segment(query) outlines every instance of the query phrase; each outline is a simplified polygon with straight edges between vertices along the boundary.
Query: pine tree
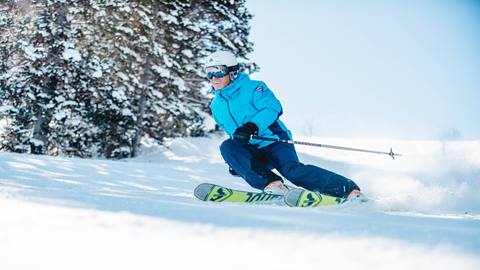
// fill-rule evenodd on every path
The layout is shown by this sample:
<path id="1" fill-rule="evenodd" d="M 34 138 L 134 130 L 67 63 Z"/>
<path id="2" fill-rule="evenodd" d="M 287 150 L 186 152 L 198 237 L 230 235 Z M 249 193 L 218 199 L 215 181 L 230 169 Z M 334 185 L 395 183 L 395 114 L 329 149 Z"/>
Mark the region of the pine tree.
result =
<path id="1" fill-rule="evenodd" d="M 2 66 L 0 76 L 0 83 L 2 88 L 0 93 L 2 108 L 2 120 L 8 124 L 0 135 L 1 144 L 0 149 L 18 152 L 28 152 L 30 148 L 28 144 L 29 135 L 29 131 L 26 127 L 26 123 L 30 118 L 25 105 L 22 95 L 25 91 L 18 93 L 16 88 L 21 88 L 17 75 L 28 63 L 25 58 L 20 55 L 25 54 L 33 57 L 34 55 L 28 46 L 23 42 L 26 35 L 34 13 L 31 9 L 29 4 L 13 1 L 5 1 L 0 4 L 2 11 L 2 25 L 1 32 L 4 33 L 1 37 Z"/>
<path id="2" fill-rule="evenodd" d="M 49 147 L 56 147 L 50 143 L 49 137 L 55 134 L 51 130 L 50 122 L 59 106 L 58 99 L 62 99 L 65 93 L 59 90 L 65 85 L 63 79 L 68 68 L 61 68 L 64 63 L 62 57 L 68 37 L 65 33 L 68 33 L 64 3 L 57 3 L 49 1 L 44 1 L 40 3 L 34 3 L 33 8 L 38 10 L 38 17 L 33 19 L 32 23 L 27 23 L 27 27 L 33 27 L 35 31 L 23 34 L 21 41 L 23 52 L 22 57 L 24 62 L 15 78 L 15 82 L 12 86 L 16 107 L 21 113 L 17 114 L 16 121 L 27 132 L 32 134 L 27 140 L 21 143 L 30 145 L 29 153 L 44 154 Z"/>
<path id="3" fill-rule="evenodd" d="M 202 12 L 199 14 L 202 22 L 208 22 L 201 24 L 202 33 L 204 37 L 202 47 L 208 52 L 220 49 L 225 49 L 234 53 L 240 60 L 242 68 L 246 69 L 250 73 L 255 71 L 259 67 L 254 63 L 248 61 L 247 55 L 253 51 L 253 44 L 248 39 L 250 30 L 250 26 L 249 22 L 253 16 L 249 12 L 246 7 L 246 0 L 238 0 L 234 1 L 228 0 L 220 0 L 218 1 L 200 1 L 201 8 Z"/>
<path id="4" fill-rule="evenodd" d="M 9 2 L 0 2 L 0 33 L 4 33 L 0 37 L 0 145 L 3 145 L 7 140 L 6 138 L 7 134 L 4 134 L 4 128 L 11 121 L 9 115 L 14 108 L 9 104 L 7 97 L 9 94 L 8 84 L 7 83 L 9 75 L 8 69 L 8 64 L 10 57 L 12 53 L 12 44 L 13 44 L 10 32 L 10 27 L 13 23 L 13 13 L 12 15 L 14 9 Z"/>
<path id="5" fill-rule="evenodd" d="M 15 110 L 10 115 L 13 120 L 8 133 L 8 141 L 2 142 L 2 148 L 22 152 L 58 154 L 89 156 L 88 145 L 82 144 L 91 129 L 83 117 L 83 106 L 80 102 L 85 95 L 91 76 L 87 74 L 81 51 L 76 47 L 75 40 L 80 33 L 79 29 L 73 29 L 71 12 L 77 11 L 75 1 L 32 1 L 31 5 L 23 9 L 29 12 L 22 12 L 11 29 L 15 30 L 15 38 L 12 42 L 18 49 L 15 56 L 16 62 L 9 68 L 14 71 L 7 81 L 7 90 L 4 99 L 14 106 Z"/>
<path id="6" fill-rule="evenodd" d="M 5 90 L 6 92 L 7 83 L 6 85 L 8 67 L 7 63 L 10 57 L 9 56 L 10 54 L 12 41 L 11 40 L 10 34 L 4 34 L 9 32 L 9 27 L 7 27 L 13 23 L 12 14 L 11 16 L 12 11 L 12 7 L 8 5 L 10 3 L 6 2 L 7 3 L 0 3 L 0 33 L 5 33 L 0 36 L 0 88 L 2 91 L 1 96 Z M 0 99 L 0 106 L 2 106 L 3 100 L 4 99 Z"/>

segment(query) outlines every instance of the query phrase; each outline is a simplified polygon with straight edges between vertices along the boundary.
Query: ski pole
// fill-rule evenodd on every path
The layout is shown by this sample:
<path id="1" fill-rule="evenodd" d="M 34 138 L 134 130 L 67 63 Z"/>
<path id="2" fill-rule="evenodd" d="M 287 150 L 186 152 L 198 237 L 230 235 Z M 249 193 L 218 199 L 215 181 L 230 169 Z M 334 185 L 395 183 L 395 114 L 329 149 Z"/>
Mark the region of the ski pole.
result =
<path id="1" fill-rule="evenodd" d="M 269 141 L 286 143 L 290 144 L 294 144 L 312 146 L 328 148 L 342 150 L 353 151 L 369 153 L 380 154 L 384 154 L 389 156 L 393 159 L 395 159 L 395 156 L 402 156 L 401 154 L 397 154 L 393 152 L 392 148 L 390 148 L 390 152 L 375 151 L 371 150 L 362 149 L 347 147 L 331 145 L 314 143 L 305 142 L 283 139 L 271 138 L 253 135 L 251 135 L 250 139 L 253 139 Z"/>

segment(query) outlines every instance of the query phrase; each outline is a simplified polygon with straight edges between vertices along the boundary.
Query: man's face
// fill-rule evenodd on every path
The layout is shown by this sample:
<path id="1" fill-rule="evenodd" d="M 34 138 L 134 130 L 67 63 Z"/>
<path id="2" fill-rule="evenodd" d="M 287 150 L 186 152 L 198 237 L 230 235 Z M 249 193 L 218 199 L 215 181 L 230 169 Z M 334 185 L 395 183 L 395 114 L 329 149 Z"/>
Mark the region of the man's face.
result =
<path id="1" fill-rule="evenodd" d="M 231 81 L 230 82 L 230 77 L 228 72 L 228 68 L 225 66 L 214 66 L 206 68 L 207 76 L 210 82 L 214 88 L 215 90 L 219 90 L 223 88 L 228 85 Z"/>
<path id="2" fill-rule="evenodd" d="M 210 80 L 210 82 L 215 90 L 219 90 L 223 88 L 229 84 L 230 82 L 230 77 L 227 73 L 225 76 L 220 78 L 214 77 L 213 76 Z"/>

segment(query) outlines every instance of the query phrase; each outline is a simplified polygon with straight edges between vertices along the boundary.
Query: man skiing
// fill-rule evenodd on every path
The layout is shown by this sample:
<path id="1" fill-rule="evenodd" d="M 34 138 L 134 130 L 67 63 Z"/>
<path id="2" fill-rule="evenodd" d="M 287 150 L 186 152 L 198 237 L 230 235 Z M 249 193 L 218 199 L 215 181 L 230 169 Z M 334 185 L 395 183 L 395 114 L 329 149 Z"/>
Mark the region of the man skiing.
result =
<path id="1" fill-rule="evenodd" d="M 215 96 L 211 103 L 211 111 L 216 122 L 230 137 L 221 144 L 220 151 L 232 174 L 241 176 L 254 188 L 262 190 L 267 193 L 284 195 L 289 189 L 284 183 L 283 179 L 271 170 L 276 169 L 280 174 L 294 184 L 309 190 L 332 196 L 346 198 L 361 195 L 359 187 L 350 179 L 316 166 L 302 164 L 299 160 L 293 144 L 252 139 L 252 135 L 272 138 L 291 139 L 292 134 L 279 118 L 283 112 L 280 103 L 264 82 L 251 80 L 247 74 L 240 71 L 235 55 L 227 51 L 219 51 L 210 55 L 206 60 L 205 71 L 215 93 Z"/>

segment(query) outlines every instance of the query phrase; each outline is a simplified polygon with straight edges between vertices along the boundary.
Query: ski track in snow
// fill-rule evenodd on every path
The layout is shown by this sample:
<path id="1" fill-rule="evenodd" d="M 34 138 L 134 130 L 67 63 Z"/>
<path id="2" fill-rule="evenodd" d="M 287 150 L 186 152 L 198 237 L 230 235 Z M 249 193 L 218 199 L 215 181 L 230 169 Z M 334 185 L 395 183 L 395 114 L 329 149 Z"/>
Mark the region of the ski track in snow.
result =
<path id="1" fill-rule="evenodd" d="M 278 269 L 291 269 L 306 266 L 371 269 L 479 269 L 480 265 L 480 177 L 480 141 L 459 142 L 352 140 L 329 138 L 294 138 L 300 140 L 377 149 L 392 147 L 405 156 L 392 161 L 389 157 L 305 147 L 297 147 L 301 160 L 344 174 L 358 182 L 372 202 L 360 206 L 304 209 L 270 205 L 218 204 L 201 202 L 193 197 L 193 190 L 198 183 L 210 182 L 238 189 L 252 189 L 241 179 L 230 176 L 217 148 L 224 137 L 213 136 L 206 138 L 174 139 L 166 147 L 145 147 L 141 157 L 123 161 L 93 160 L 0 153 L 0 211 L 5 214 L 0 216 L 0 252 L 8 260 L 0 260 L 0 269 L 84 269 L 88 268 L 157 269 L 167 266 L 178 268 L 193 267 L 203 269 L 217 264 L 235 269 L 250 267 L 274 267 Z"/>

